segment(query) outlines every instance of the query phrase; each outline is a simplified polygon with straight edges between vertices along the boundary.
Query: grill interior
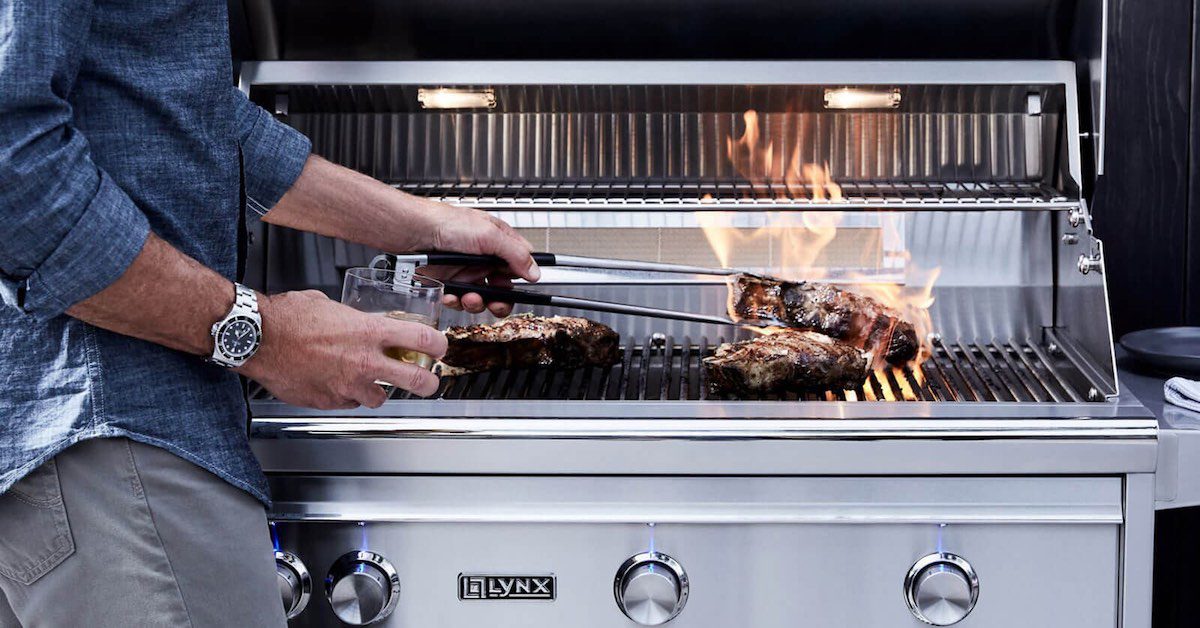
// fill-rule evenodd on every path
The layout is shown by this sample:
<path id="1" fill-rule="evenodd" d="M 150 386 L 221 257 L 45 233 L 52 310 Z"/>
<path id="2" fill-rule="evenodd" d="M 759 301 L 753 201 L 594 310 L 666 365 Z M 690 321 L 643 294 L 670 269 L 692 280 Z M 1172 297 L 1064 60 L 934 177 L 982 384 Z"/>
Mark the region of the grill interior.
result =
<path id="1" fill-rule="evenodd" d="M 766 395 L 753 400 L 799 401 L 960 402 L 1079 402 L 1087 400 L 1070 382 L 1076 378 L 1034 341 L 995 341 L 988 343 L 936 342 L 932 357 L 916 368 L 877 369 L 859 389 Z M 637 345 L 623 348 L 622 361 L 608 368 L 590 367 L 571 369 L 504 369 L 444 378 L 435 398 L 450 400 L 573 400 L 596 401 L 619 400 L 737 400 L 736 396 L 710 397 L 700 359 L 710 355 L 725 338 L 676 339 L 657 334 Z M 271 394 L 255 384 L 250 398 L 269 401 Z M 395 400 L 408 399 L 408 392 L 392 388 L 388 398 Z"/>

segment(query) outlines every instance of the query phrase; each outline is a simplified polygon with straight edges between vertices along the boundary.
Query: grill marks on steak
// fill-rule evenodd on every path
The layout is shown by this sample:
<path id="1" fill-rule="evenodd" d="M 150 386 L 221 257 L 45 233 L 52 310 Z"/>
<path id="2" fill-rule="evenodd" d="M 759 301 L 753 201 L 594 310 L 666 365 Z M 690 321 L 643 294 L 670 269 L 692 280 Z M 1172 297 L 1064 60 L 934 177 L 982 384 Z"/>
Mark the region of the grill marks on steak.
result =
<path id="1" fill-rule="evenodd" d="M 768 393 L 851 389 L 861 386 L 869 374 L 869 359 L 860 349 L 815 332 L 787 329 L 745 341 L 721 344 L 713 355 L 705 358 L 703 363 L 710 393 L 716 395 L 731 394 L 741 396 L 752 396 Z"/>
<path id="2" fill-rule="evenodd" d="M 547 317 L 524 314 L 509 317 L 494 323 L 450 328 L 445 332 L 448 340 L 448 351 L 441 361 L 447 367 L 441 372 L 448 375 L 483 371 L 498 368 L 512 368 L 542 366 L 573 368 L 587 365 L 608 366 L 620 361 L 619 335 L 606 325 L 578 317 L 557 316 Z"/>
<path id="3" fill-rule="evenodd" d="M 774 322 L 786 326 L 817 331 L 860 348 L 894 365 L 903 365 L 916 357 L 920 346 L 914 326 L 900 317 L 899 313 L 874 299 L 819 282 L 790 282 L 741 273 L 731 284 L 729 311 L 734 320 L 753 320 Z"/>

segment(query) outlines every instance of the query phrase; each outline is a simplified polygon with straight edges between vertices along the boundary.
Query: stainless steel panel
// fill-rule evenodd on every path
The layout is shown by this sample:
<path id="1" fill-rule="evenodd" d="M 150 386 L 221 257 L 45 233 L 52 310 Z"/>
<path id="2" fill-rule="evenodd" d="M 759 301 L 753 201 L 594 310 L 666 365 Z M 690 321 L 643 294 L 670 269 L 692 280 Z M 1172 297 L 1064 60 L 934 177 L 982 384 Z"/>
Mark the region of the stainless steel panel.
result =
<path id="1" fill-rule="evenodd" d="M 1070 524 L 1122 524 L 1124 485 L 1119 477 L 960 478 L 930 477 L 918 481 L 895 477 L 841 478 L 687 477 L 665 478 L 636 477 L 424 476 L 288 476 L 271 477 L 273 521 L 460 523 L 690 523 L 733 525 L 776 523 L 890 524 L 895 523 L 963 524 L 1009 523 Z"/>
<path id="2" fill-rule="evenodd" d="M 1093 236 L 1091 221 L 1085 207 L 1083 212 L 1076 214 L 1077 226 L 1071 224 L 1072 216 L 1059 216 L 1054 218 L 1056 243 L 1055 260 L 1056 299 L 1054 333 L 1065 351 L 1076 353 L 1088 362 L 1094 370 L 1093 381 L 1101 394 L 1111 396 L 1119 393 L 1116 370 L 1102 243 Z M 1084 261 L 1094 261 L 1095 269 L 1085 273 L 1080 269 Z"/>
<path id="3" fill-rule="evenodd" d="M 836 176 L 851 183 L 861 177 L 887 181 L 893 173 L 924 181 L 984 183 L 1027 180 L 1030 163 L 1046 162 L 1038 174 L 1065 173 L 1054 186 L 1076 197 L 1081 182 L 1074 64 L 1048 61 L 702 62 L 631 61 L 627 62 L 277 62 L 245 63 L 240 81 L 243 90 L 293 87 L 326 110 L 347 114 L 414 102 L 417 86 L 512 86 L 523 106 L 544 107 L 557 113 L 541 115 L 438 114 L 409 132 L 408 118 L 365 118 L 360 124 L 381 126 L 379 130 L 357 133 L 358 121 L 344 115 L 324 122 L 321 137 L 348 138 L 355 134 L 367 141 L 391 141 L 392 136 L 416 152 L 385 151 L 427 172 L 440 172 L 435 182 L 570 181 L 565 164 L 578 163 L 571 173 L 586 180 L 641 182 L 664 180 L 714 182 L 735 172 L 724 156 L 726 137 L 736 137 L 742 111 L 757 103 L 744 86 L 759 86 L 769 106 L 771 94 L 806 86 L 883 85 L 918 90 L 916 111 L 949 111 L 938 117 L 904 119 L 884 114 L 823 114 L 804 125 L 798 111 L 789 115 L 785 100 L 771 108 L 782 115 L 775 127 L 780 142 L 799 137 L 800 156 L 817 163 L 828 161 Z M 1045 106 L 1032 135 L 1025 134 L 1027 115 L 1005 122 L 1001 114 L 1024 110 L 1026 91 L 1051 88 Z M 706 99 L 685 107 L 688 89 L 707 95 L 730 89 L 728 98 L 715 100 L 724 116 L 712 118 L 668 115 L 710 107 Z M 564 116 L 588 101 L 588 90 L 616 92 L 598 112 L 614 115 Z M 455 170 L 496 149 L 511 157 L 482 159 L 465 174 Z M 1037 161 L 1026 160 L 1025 142 L 1043 143 Z M 335 143 L 337 159 L 351 164 L 349 145 Z M 687 150 L 671 158 L 679 146 L 696 145 L 700 151 L 686 159 Z M 1060 150 L 1052 146 L 1062 134 L 1071 139 Z M 411 98 L 388 86 L 412 86 Z M 594 170 L 585 174 L 583 166 L 595 154 Z M 537 86 L 556 86 L 550 94 L 539 93 Z M 684 174 L 704 172 L 703 178 Z"/>
<path id="4" fill-rule="evenodd" d="M 656 495 L 663 508 L 677 507 L 675 522 L 541 523 L 528 521 L 480 523 L 438 521 L 431 523 L 275 523 L 281 547 L 300 556 L 319 574 L 346 550 L 368 549 L 389 558 L 399 573 L 403 592 L 395 615 L 382 625 L 400 626 L 603 627 L 626 624 L 612 597 L 613 576 L 624 558 L 651 549 L 671 554 L 687 571 L 692 588 L 686 608 L 671 625 L 711 628 L 744 625 L 766 628 L 794 626 L 798 618 L 813 626 L 919 626 L 906 609 L 899 589 L 912 561 L 935 550 L 951 551 L 968 559 L 980 574 L 980 602 L 968 621 L 976 627 L 1007 628 L 1038 618 L 1038 625 L 1075 628 L 1117 625 L 1118 599 L 1119 478 L 1001 480 L 912 478 L 841 480 L 769 480 L 748 490 L 768 502 L 773 495 L 787 503 L 825 500 L 852 513 L 855 504 L 878 504 L 879 522 L 851 516 L 848 520 L 805 523 L 688 523 L 688 514 L 704 520 L 704 502 L 718 496 L 745 499 L 746 489 L 729 493 L 719 484 L 708 490 L 701 479 L 635 479 L 630 489 L 633 498 Z M 459 573 L 553 574 L 558 580 L 557 600 L 538 602 L 506 601 L 474 602 L 456 600 Z M 1046 517 L 1061 505 L 1072 508 L 1092 503 L 1107 513 L 1086 523 L 1040 520 L 1018 523 L 982 523 L 992 516 L 1036 510 Z M 577 501 L 581 510 L 625 507 L 624 493 L 614 485 L 600 496 L 571 492 L 554 501 L 556 509 Z M 529 479 L 524 489 L 507 495 L 536 511 L 555 493 L 558 479 Z M 328 602 L 316 595 L 297 626 L 332 626 Z M 969 510 L 980 507 L 978 524 L 936 522 L 939 508 Z M 445 500 L 442 490 L 435 494 L 399 489 L 416 503 Z M 464 498 L 485 493 L 490 479 L 480 479 L 478 489 L 467 488 Z M 333 480 L 352 495 L 359 477 Z M 1069 569 L 1044 569 L 1030 555 Z M 914 514 L 920 523 L 886 522 Z M 922 513 L 922 504 L 939 503 Z M 1070 490 L 1077 480 L 1079 495 Z"/>
<path id="5" fill-rule="evenodd" d="M 921 438 L 918 434 L 881 430 L 838 435 L 756 426 L 757 433 L 706 431 L 703 426 L 624 420 L 608 421 L 604 432 L 592 424 L 543 420 L 540 435 L 529 422 L 495 421 L 490 432 L 474 432 L 448 419 L 402 422 L 341 421 L 343 432 L 336 431 L 338 419 L 317 422 L 318 432 L 301 420 L 256 422 L 252 447 L 268 472 L 299 473 L 541 474 L 758 475 L 841 474 L 845 475 L 1070 474 L 1153 472 L 1157 453 L 1153 427 L 1130 430 L 1111 429 L 1107 438 L 1042 426 L 1042 430 L 1003 432 L 964 432 L 949 424 L 942 433 Z M 274 428 L 289 431 L 259 433 Z"/>

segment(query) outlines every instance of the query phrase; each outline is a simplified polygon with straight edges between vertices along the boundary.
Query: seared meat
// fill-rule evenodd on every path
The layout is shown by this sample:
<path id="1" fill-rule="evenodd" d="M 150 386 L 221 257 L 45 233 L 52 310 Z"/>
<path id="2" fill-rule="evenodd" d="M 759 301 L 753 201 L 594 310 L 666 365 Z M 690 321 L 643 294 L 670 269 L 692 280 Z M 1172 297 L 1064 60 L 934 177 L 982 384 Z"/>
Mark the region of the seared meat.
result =
<path id="1" fill-rule="evenodd" d="M 916 331 L 911 323 L 902 319 L 899 313 L 872 298 L 841 289 L 829 284 L 814 282 L 789 282 L 742 273 L 732 281 L 730 299 L 730 315 L 736 320 L 754 320 L 774 322 L 786 326 L 817 331 L 855 346 L 893 365 L 903 365 L 916 357 L 919 347 Z"/>
<path id="2" fill-rule="evenodd" d="M 547 317 L 528 315 L 514 315 L 494 323 L 450 328 L 446 331 L 448 350 L 442 361 L 444 374 L 475 372 L 505 367 L 551 366 L 569 368 L 590 365 L 608 366 L 620 360 L 619 335 L 607 326 L 584 318 L 560 316 Z"/>
<path id="3" fill-rule="evenodd" d="M 815 332 L 787 329 L 745 341 L 719 345 L 713 356 L 704 359 L 703 364 L 710 392 L 715 395 L 728 394 L 747 396 L 775 392 L 817 390 L 840 390 L 860 387 L 868 375 L 868 360 L 866 355 L 857 348 Z"/>

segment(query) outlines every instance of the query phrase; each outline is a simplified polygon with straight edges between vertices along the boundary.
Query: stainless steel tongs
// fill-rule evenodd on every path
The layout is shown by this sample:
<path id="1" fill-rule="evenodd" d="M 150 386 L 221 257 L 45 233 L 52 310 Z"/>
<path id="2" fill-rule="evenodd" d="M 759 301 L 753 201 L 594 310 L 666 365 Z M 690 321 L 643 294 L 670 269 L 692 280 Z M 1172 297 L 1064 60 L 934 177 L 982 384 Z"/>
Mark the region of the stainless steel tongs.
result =
<path id="1" fill-rule="evenodd" d="M 469 293 L 477 293 L 486 300 L 533 305 L 549 306 L 724 325 L 764 325 L 758 321 L 736 322 L 725 316 L 717 316 L 544 293 L 517 289 L 501 288 L 458 282 L 444 282 L 446 293 L 458 296 Z M 594 269 L 639 271 L 678 274 L 729 276 L 748 272 L 736 269 L 718 268 L 628 260 L 602 258 L 536 252 L 531 255 L 541 267 L 553 266 Z M 422 252 L 411 254 L 378 256 L 372 263 L 372 267 L 411 268 L 426 266 L 504 266 L 506 262 L 494 256 L 439 252 Z"/>

